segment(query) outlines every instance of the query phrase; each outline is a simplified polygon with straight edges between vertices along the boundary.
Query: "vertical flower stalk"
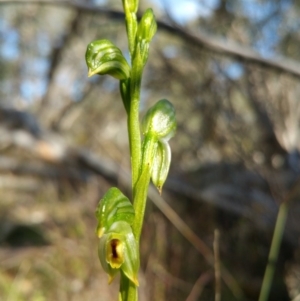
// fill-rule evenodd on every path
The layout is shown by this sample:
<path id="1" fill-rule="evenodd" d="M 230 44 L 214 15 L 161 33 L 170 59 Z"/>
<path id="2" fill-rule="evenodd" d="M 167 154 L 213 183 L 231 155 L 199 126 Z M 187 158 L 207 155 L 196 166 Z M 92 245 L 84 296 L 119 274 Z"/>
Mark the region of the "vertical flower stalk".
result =
<path id="1" fill-rule="evenodd" d="M 110 188 L 100 201 L 96 211 L 96 217 L 98 221 L 96 232 L 99 238 L 98 253 L 101 265 L 109 277 L 109 284 L 119 272 L 121 274 L 120 280 L 119 301 L 134 301 L 138 300 L 137 288 L 139 284 L 138 277 L 138 272 L 140 264 L 139 251 L 139 244 L 142 228 L 149 184 L 151 180 L 160 192 L 167 177 L 171 160 L 171 151 L 168 142 L 175 132 L 176 128 L 175 111 L 173 106 L 167 99 L 162 99 L 147 111 L 140 127 L 139 113 L 140 95 L 143 71 L 148 59 L 150 43 L 156 32 L 157 26 L 152 9 L 147 9 L 138 23 L 137 18 L 138 0 L 122 0 L 123 7 L 125 14 L 125 19 L 131 63 L 127 62 L 121 50 L 109 40 L 104 39 L 93 41 L 87 46 L 86 61 L 88 68 L 88 76 L 99 75 L 109 75 L 119 80 L 120 93 L 127 116 L 132 175 L 132 203 L 117 187 Z M 140 128 L 142 128 L 142 137 Z"/>
<path id="2" fill-rule="evenodd" d="M 134 50 L 132 54 L 132 64 L 130 84 L 130 112 L 128 118 L 129 139 L 130 145 L 132 168 L 132 176 L 133 198 L 135 200 L 135 187 L 140 175 L 141 151 L 141 141 L 139 121 L 139 112 L 140 94 L 142 77 L 143 71 L 147 61 L 149 53 L 149 45 L 156 31 L 157 27 L 154 15 L 152 9 L 148 9 L 143 16 L 138 26 L 135 38 Z"/>

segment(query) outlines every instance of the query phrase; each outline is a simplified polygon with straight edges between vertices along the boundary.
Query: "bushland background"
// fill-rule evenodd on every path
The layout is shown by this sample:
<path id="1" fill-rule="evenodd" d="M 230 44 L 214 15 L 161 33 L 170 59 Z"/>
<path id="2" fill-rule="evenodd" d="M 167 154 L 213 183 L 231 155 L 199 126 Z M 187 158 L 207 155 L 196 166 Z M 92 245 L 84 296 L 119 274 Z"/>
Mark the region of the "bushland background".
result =
<path id="1" fill-rule="evenodd" d="M 142 265 L 140 275 L 141 300 L 213 300 L 216 291 L 214 257 L 224 265 L 221 271 L 221 286 L 222 300 L 257 300 L 279 205 L 283 202 L 290 202 L 290 210 L 270 300 L 299 300 L 300 288 L 300 153 L 300 21 L 300 6 L 298 1 L 278 0 L 219 0 L 151 1 L 141 0 L 140 12 L 151 6 L 159 21 L 158 32 L 151 45 L 151 51 L 143 82 L 141 114 L 158 99 L 168 98 L 177 109 L 178 127 L 177 135 L 171 141 L 173 156 L 170 175 L 161 196 L 151 187 L 141 245 Z M 97 258 L 97 239 L 94 232 L 96 224 L 94 213 L 97 202 L 110 186 L 117 185 L 127 194 L 130 186 L 128 146 L 125 115 L 119 95 L 117 81 L 106 76 L 88 78 L 84 57 L 87 44 L 95 39 L 108 38 L 118 45 L 126 54 L 127 44 L 120 1 L 28 1 L 0 0 L 0 299 L 8 301 L 79 300 L 117 300 L 118 280 L 109 286 Z"/>

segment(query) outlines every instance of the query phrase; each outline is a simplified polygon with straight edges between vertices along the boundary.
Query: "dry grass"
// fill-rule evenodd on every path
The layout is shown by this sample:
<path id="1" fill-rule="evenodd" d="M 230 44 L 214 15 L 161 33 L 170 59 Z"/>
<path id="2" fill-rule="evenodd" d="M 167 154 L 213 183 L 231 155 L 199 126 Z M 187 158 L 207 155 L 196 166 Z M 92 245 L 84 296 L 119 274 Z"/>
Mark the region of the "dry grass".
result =
<path id="1" fill-rule="evenodd" d="M 21 195 L 17 197 L 7 192 L 1 192 L 2 197 L 0 205 L 1 221 L 11 228 L 6 235 L 17 225 L 29 225 L 41 230 L 42 235 L 50 244 L 42 246 L 11 247 L 6 243 L 0 250 L 0 300 L 14 301 L 30 300 L 34 301 L 51 300 L 106 300 L 104 301 L 115 300 L 118 289 L 117 281 L 109 286 L 107 284 L 107 276 L 103 273 L 97 257 L 97 239 L 94 233 L 96 222 L 94 215 L 95 206 L 98 198 L 99 184 L 91 183 L 76 193 L 70 189 L 66 189 L 65 193 L 59 196 L 53 184 L 44 184 L 40 192 L 33 195 Z"/>
<path id="2" fill-rule="evenodd" d="M 94 178 L 86 184 L 71 187 L 65 184 L 59 188 L 57 183 L 41 183 L 41 188 L 39 192 L 31 193 L 2 191 L 0 205 L 1 225 L 0 229 L 7 228 L 6 233 L 0 233 L 0 293 L 0 300 L 8 301 L 79 300 L 91 300 L 104 301 L 117 300 L 118 288 L 118 278 L 111 285 L 107 285 L 107 275 L 103 272 L 97 256 L 97 238 L 94 231 L 96 224 L 94 213 L 98 200 L 110 185 L 103 180 Z M 173 294 L 175 300 L 184 300 L 184 296 L 188 296 L 193 288 L 194 282 L 200 275 L 198 262 L 203 263 L 203 259 L 165 218 L 162 214 L 149 203 L 148 212 L 141 245 L 142 263 L 140 277 L 140 300 L 168 300 L 169 296 Z M 29 242 L 27 246 L 25 237 L 22 246 L 13 245 L 6 239 L 17 225 L 32 227 L 48 243 L 40 246 L 34 246 L 35 242 Z M 189 277 L 181 276 L 190 273 Z"/>
<path id="3" fill-rule="evenodd" d="M 36 301 L 53 300 L 64 301 L 71 300 L 116 301 L 118 292 L 118 278 L 111 285 L 107 285 L 107 275 L 103 272 L 97 256 L 97 246 L 98 240 L 95 234 L 96 221 L 94 212 L 99 199 L 111 185 L 102 179 L 92 177 L 88 183 L 72 185 L 50 182 L 42 183 L 38 192 L 21 192 L 2 190 L 0 202 L 0 301 Z M 215 291 L 213 267 L 207 263 L 203 257 L 153 205 L 149 202 L 142 236 L 141 247 L 140 297 L 140 301 L 153 300 L 159 301 L 170 300 L 174 301 L 189 300 L 213 300 Z M 236 278 L 244 290 L 251 289 L 250 295 L 256 295 L 262 281 L 256 274 L 262 274 L 265 261 L 259 263 L 262 252 L 266 253 L 269 248 L 262 246 L 261 241 L 256 241 L 262 234 L 257 232 L 247 235 L 253 225 L 245 220 L 221 216 L 222 224 L 218 223 L 217 211 L 210 206 L 185 200 L 176 200 L 175 196 L 169 195 L 169 201 L 172 207 L 208 246 L 212 247 L 214 229 L 218 226 L 221 232 L 220 245 L 221 260 Z M 33 229 L 48 243 L 37 246 L 32 241 L 26 245 L 26 237 L 22 239 L 23 245 L 18 246 L 7 239 L 17 225 L 25 225 Z M 222 281 L 222 300 L 236 300 Z M 230 220 L 230 226 L 224 226 L 225 220 Z M 245 254 L 253 256 L 245 259 Z"/>

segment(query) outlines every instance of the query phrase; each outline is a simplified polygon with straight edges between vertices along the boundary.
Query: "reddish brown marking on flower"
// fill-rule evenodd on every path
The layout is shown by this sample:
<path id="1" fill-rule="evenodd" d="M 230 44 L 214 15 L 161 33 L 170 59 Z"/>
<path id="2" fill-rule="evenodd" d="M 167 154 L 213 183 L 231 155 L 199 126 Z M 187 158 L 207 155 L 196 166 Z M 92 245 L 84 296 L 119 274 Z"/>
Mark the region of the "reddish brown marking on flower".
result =
<path id="1" fill-rule="evenodd" d="M 114 259 L 118 259 L 119 255 L 118 257 L 117 249 L 118 243 L 119 241 L 116 239 L 112 239 L 110 243 L 111 243 L 112 256 Z"/>

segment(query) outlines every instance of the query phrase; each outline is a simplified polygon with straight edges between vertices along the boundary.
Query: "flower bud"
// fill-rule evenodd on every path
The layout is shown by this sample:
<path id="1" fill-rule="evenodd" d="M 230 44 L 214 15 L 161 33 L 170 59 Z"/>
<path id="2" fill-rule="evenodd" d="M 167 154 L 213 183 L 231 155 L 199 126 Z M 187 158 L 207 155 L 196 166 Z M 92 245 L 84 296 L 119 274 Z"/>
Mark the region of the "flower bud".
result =
<path id="1" fill-rule="evenodd" d="M 162 187 L 166 180 L 171 162 L 171 151 L 168 142 L 169 139 L 174 136 L 176 129 L 176 125 L 175 110 L 172 104 L 167 99 L 162 99 L 148 110 L 142 121 L 142 130 L 145 137 L 144 137 L 142 149 L 143 149 L 143 165 L 150 165 L 151 175 L 152 181 L 161 194 Z"/>
<path id="2" fill-rule="evenodd" d="M 149 109 L 143 119 L 142 124 L 142 130 L 144 135 L 150 135 L 157 140 L 162 140 L 167 141 L 174 136 L 176 129 L 175 109 L 171 103 L 167 99 L 162 99 Z"/>
<path id="3" fill-rule="evenodd" d="M 110 227 L 111 229 L 112 224 L 118 221 L 123 221 L 131 225 L 133 222 L 135 214 L 133 206 L 129 199 L 123 195 L 121 191 L 115 187 L 111 187 L 100 201 L 97 207 L 96 212 L 96 217 L 98 221 L 97 229 L 96 230 L 98 237 L 101 237 Z"/>
<path id="4" fill-rule="evenodd" d="M 161 140 L 163 141 L 158 141 L 157 144 L 152 167 L 151 176 L 153 184 L 155 185 L 161 195 L 161 193 L 163 184 L 164 184 L 167 178 L 171 161 L 171 150 L 169 145 L 168 142 Z"/>
<path id="5" fill-rule="evenodd" d="M 120 49 L 108 40 L 103 40 L 97 40 L 92 42 L 88 45 L 85 57 L 88 68 L 88 75 L 89 77 L 95 74 L 99 74 L 101 75 L 108 74 L 120 80 L 130 78 L 130 67 L 123 55 Z"/>
<path id="6" fill-rule="evenodd" d="M 122 0 L 124 9 L 126 12 L 127 10 L 131 13 L 136 13 L 138 8 L 138 2 L 140 1 L 136 0 Z"/>
<path id="7" fill-rule="evenodd" d="M 149 46 L 150 42 L 155 34 L 157 29 L 157 25 L 155 19 L 152 9 L 147 9 L 142 18 L 138 26 L 137 32 L 136 35 L 136 42 L 137 40 L 136 47 L 135 57 L 139 62 L 143 67 L 146 63 L 148 58 L 149 52 Z"/>
<path id="8" fill-rule="evenodd" d="M 137 41 L 144 41 L 148 43 L 151 41 L 157 30 L 157 25 L 154 14 L 153 15 L 153 10 L 149 8 L 149 9 L 146 10 L 141 19 L 137 30 Z"/>

